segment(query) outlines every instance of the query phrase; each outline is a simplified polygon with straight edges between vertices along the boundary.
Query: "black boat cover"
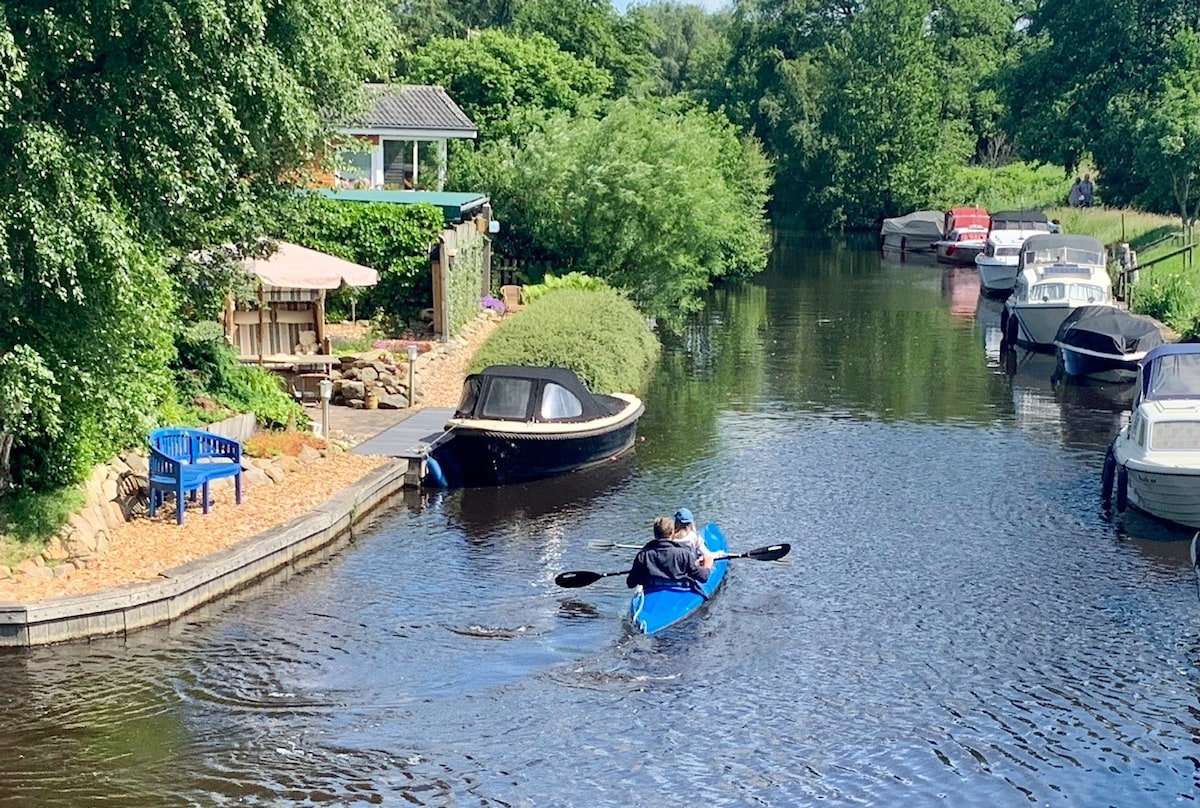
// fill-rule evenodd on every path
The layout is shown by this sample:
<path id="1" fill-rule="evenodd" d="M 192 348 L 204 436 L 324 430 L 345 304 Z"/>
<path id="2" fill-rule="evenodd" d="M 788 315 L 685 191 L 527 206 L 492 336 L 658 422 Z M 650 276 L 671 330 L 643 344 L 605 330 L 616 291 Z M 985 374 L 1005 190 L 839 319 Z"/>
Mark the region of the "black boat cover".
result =
<path id="1" fill-rule="evenodd" d="M 523 422 L 568 422 L 585 421 L 616 414 L 628 403 L 615 397 L 591 393 L 572 369 L 558 367 L 495 365 L 466 377 L 461 398 L 454 419 L 469 419 L 509 420 Z M 571 402 L 572 398 L 578 402 L 578 407 Z"/>
<path id="2" fill-rule="evenodd" d="M 1120 356 L 1145 352 L 1163 343 L 1160 329 L 1154 321 L 1113 306 L 1092 306 L 1077 307 L 1064 321 L 1057 332 L 1056 341 L 1074 347 L 1105 354 Z"/>
<path id="3" fill-rule="evenodd" d="M 1050 232 L 1050 222 L 1045 213 L 1039 210 L 1025 210 L 1023 211 L 1004 211 L 993 213 L 991 217 L 991 230 L 1018 230 Z"/>

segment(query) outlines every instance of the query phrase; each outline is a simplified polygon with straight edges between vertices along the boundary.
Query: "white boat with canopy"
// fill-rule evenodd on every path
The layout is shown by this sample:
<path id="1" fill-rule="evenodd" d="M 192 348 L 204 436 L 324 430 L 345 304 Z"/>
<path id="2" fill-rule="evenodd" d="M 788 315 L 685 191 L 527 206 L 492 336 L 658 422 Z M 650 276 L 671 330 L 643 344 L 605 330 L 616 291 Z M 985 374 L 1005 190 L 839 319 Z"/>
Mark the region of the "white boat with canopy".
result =
<path id="1" fill-rule="evenodd" d="M 1102 483 L 1105 501 L 1112 496 L 1114 485 L 1117 510 L 1122 511 L 1131 506 L 1160 519 L 1193 528 L 1200 528 L 1200 344 L 1164 344 L 1148 352 L 1139 367 L 1130 421 L 1117 435 L 1106 455 Z"/>
<path id="2" fill-rule="evenodd" d="M 1001 325 L 1002 335 L 1009 345 L 1022 344 L 1037 349 L 1052 350 L 1059 327 L 1074 308 L 1086 305 L 1114 305 L 1111 279 L 1108 273 L 1105 247 L 1097 240 L 1087 235 L 1039 234 L 1026 239 L 1021 250 L 1017 277 L 1012 294 L 1005 303 Z"/>

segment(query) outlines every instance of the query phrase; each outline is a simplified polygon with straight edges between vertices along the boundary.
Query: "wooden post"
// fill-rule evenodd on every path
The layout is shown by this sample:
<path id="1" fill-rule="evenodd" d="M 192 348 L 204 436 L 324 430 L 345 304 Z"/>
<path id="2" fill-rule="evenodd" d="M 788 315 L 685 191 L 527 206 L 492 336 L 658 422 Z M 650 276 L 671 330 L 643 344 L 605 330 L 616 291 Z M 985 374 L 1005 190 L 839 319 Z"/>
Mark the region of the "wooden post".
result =
<path id="1" fill-rule="evenodd" d="M 325 300 L 326 290 L 320 289 L 315 305 L 315 327 L 317 344 L 325 347 Z"/>
<path id="2" fill-rule="evenodd" d="M 266 335 L 264 320 L 265 306 L 265 294 L 262 282 L 258 283 L 257 295 L 259 306 L 259 321 L 258 326 L 259 330 L 258 363 L 260 367 L 264 366 L 263 355 L 264 357 L 264 342 Z"/>

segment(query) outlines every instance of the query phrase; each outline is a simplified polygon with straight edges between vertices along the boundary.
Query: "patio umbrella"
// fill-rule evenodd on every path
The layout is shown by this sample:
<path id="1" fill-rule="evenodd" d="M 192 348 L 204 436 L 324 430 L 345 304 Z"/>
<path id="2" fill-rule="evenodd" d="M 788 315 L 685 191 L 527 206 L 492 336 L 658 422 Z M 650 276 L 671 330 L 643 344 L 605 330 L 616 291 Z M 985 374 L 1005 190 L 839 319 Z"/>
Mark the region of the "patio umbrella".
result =
<path id="1" fill-rule="evenodd" d="M 245 267 L 265 284 L 276 287 L 298 289 L 337 289 L 344 281 L 347 285 L 356 287 L 373 286 L 378 282 L 379 275 L 376 270 L 324 253 L 287 242 L 279 242 L 277 251 L 265 259 L 246 259 Z"/>

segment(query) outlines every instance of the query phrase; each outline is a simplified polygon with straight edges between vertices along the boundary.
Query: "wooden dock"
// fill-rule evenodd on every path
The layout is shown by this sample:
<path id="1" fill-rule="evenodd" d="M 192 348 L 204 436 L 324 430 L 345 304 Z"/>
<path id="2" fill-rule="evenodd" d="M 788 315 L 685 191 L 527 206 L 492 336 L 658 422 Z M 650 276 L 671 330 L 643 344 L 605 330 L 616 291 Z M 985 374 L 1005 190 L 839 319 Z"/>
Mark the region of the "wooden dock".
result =
<path id="1" fill-rule="evenodd" d="M 411 465 L 422 466 L 430 444 L 443 433 L 445 424 L 456 411 L 452 408 L 425 408 L 406 419 L 353 447 L 353 452 L 364 455 L 382 455 L 409 460 Z"/>

